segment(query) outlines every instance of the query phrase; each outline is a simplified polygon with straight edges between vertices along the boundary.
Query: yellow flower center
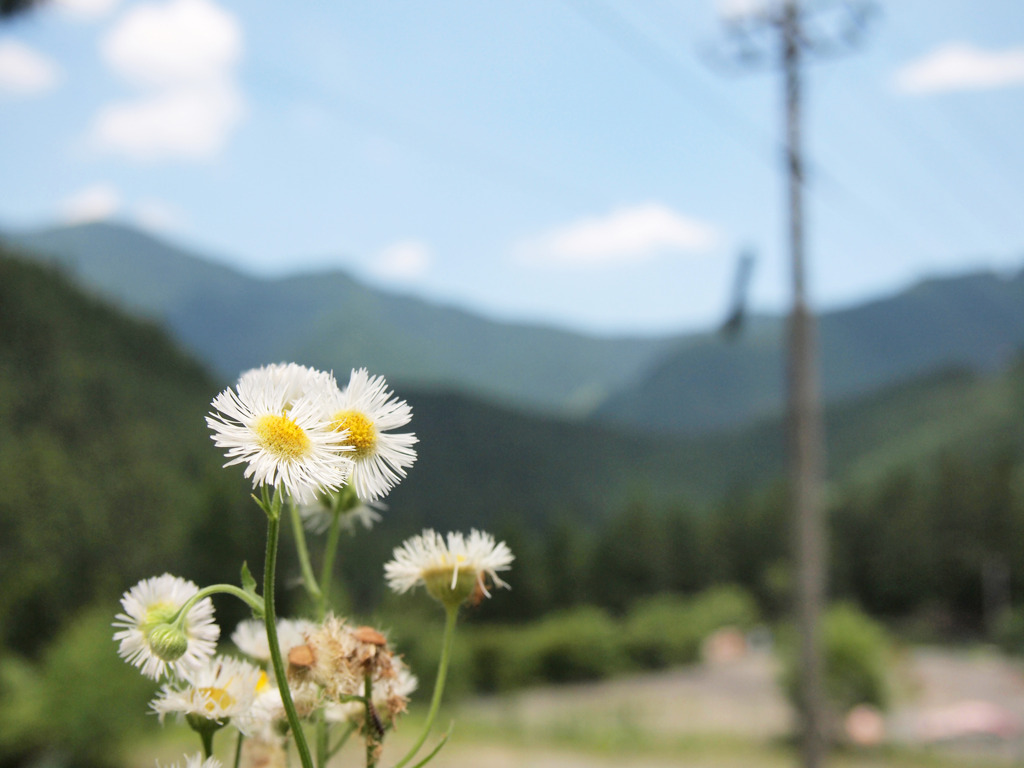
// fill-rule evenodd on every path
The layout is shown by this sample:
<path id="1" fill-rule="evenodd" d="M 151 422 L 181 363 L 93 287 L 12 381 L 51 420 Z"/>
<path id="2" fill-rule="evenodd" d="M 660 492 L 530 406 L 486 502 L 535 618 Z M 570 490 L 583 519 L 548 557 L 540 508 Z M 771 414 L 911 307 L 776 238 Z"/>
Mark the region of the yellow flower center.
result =
<path id="1" fill-rule="evenodd" d="M 348 430 L 348 437 L 345 443 L 355 448 L 355 458 L 362 458 L 373 453 L 377 442 L 377 431 L 372 421 L 359 411 L 342 411 L 335 414 L 332 425 L 336 431 Z"/>
<path id="2" fill-rule="evenodd" d="M 157 626 L 165 624 L 171 620 L 178 611 L 177 607 L 166 601 L 159 601 L 147 607 L 144 618 L 140 623 L 140 627 L 144 633 L 147 633 Z"/>
<path id="3" fill-rule="evenodd" d="M 311 448 L 311 442 L 307 434 L 296 422 L 285 415 L 264 415 L 257 420 L 253 428 L 260 445 L 265 450 L 281 459 L 290 460 L 300 458 L 308 454 Z"/>
<path id="4" fill-rule="evenodd" d="M 231 707 L 235 702 L 234 698 L 223 688 L 206 687 L 196 689 L 196 693 L 203 698 L 202 708 L 208 713 L 212 714 L 218 710 L 223 711 Z"/>

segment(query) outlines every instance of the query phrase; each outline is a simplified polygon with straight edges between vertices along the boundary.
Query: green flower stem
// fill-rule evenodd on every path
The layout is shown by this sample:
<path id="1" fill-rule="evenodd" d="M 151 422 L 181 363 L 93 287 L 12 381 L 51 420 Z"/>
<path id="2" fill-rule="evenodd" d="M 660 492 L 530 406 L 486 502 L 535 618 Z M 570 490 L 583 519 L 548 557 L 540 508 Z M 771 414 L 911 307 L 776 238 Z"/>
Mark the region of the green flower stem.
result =
<path id="1" fill-rule="evenodd" d="M 268 530 L 264 577 L 265 624 L 272 664 L 274 669 L 281 698 L 303 768 L 314 768 L 312 757 L 289 689 L 276 629 L 275 596 L 276 561 L 280 529 L 280 514 L 281 502 L 279 492 L 271 504 L 264 508 L 268 513 Z"/>
<path id="2" fill-rule="evenodd" d="M 322 599 L 321 590 L 313 573 L 305 533 L 297 506 L 291 499 L 289 505 L 293 535 L 303 578 L 304 585 L 311 598 L 319 603 Z"/>
<path id="3" fill-rule="evenodd" d="M 422 760 L 417 763 L 413 768 L 422 768 L 430 762 L 440 751 L 446 744 L 450 737 L 454 723 L 452 723 L 441 739 L 431 752 Z"/>
<path id="4" fill-rule="evenodd" d="M 413 759 L 426 740 L 428 736 L 439 709 L 443 693 L 453 646 L 454 634 L 458 612 L 458 606 L 445 606 L 446 614 L 446 621 L 444 633 L 442 654 L 440 660 L 431 703 L 423 730 L 414 745 L 400 761 L 393 768 L 401 768 Z"/>
<path id="5" fill-rule="evenodd" d="M 375 768 L 377 761 L 378 749 L 380 745 L 380 741 L 379 736 L 375 729 L 371 711 L 372 705 L 372 681 L 371 677 L 368 673 L 364 678 L 364 687 L 365 707 L 366 713 L 364 727 L 366 739 L 366 764 L 367 768 Z"/>
<path id="6" fill-rule="evenodd" d="M 317 761 L 318 768 L 325 768 L 329 757 L 328 749 L 329 737 L 328 725 L 323 714 L 322 710 L 319 714 L 316 725 L 316 739 Z"/>
<path id="7" fill-rule="evenodd" d="M 240 764 L 243 744 L 245 737 L 243 733 L 240 730 L 237 735 L 236 747 L 234 759 L 234 768 L 239 768 Z"/>
<path id="8" fill-rule="evenodd" d="M 204 729 L 199 731 L 199 734 L 203 745 L 204 757 L 206 759 L 210 758 L 213 754 L 213 737 L 216 729 Z"/>
<path id="9" fill-rule="evenodd" d="M 206 597 L 221 593 L 233 595 L 243 601 L 258 614 L 263 613 L 265 608 L 263 600 L 256 596 L 232 584 L 218 584 L 208 586 L 200 590 L 183 604 L 169 623 L 179 621 L 200 601 Z"/>
<path id="10" fill-rule="evenodd" d="M 334 756 L 342 748 L 356 728 L 356 723 L 350 722 L 346 725 L 346 729 L 340 736 L 338 740 L 333 747 L 330 748 L 327 754 L 328 759 Z"/>
<path id="11" fill-rule="evenodd" d="M 318 605 L 318 620 L 323 621 L 326 616 L 333 577 L 333 570 L 341 532 L 341 514 L 339 500 L 341 494 L 337 494 L 332 502 L 333 514 L 325 546 L 322 565 L 320 598 Z"/>

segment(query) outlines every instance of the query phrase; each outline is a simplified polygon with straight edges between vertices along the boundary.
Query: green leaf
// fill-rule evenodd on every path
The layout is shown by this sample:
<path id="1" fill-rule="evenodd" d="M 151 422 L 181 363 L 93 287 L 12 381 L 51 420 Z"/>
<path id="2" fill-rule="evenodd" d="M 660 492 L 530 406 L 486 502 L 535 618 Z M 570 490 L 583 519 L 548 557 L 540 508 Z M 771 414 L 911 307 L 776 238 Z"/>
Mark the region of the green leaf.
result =
<path id="1" fill-rule="evenodd" d="M 241 568 L 241 584 L 244 590 L 249 593 L 256 594 L 257 584 L 249 569 L 246 561 L 243 561 Z"/>
<path id="2" fill-rule="evenodd" d="M 247 562 L 244 560 L 241 568 L 241 582 L 243 590 L 254 597 L 262 603 L 262 599 L 257 590 L 258 586 L 248 567 Z M 264 611 L 253 608 L 253 617 L 257 619 L 262 619 L 264 615 Z"/>

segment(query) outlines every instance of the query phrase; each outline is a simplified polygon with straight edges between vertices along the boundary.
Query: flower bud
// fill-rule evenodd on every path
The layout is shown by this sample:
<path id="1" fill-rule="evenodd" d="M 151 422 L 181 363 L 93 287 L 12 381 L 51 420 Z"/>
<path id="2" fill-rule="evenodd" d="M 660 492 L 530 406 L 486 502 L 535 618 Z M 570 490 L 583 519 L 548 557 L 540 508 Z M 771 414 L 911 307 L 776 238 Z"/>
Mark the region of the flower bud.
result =
<path id="1" fill-rule="evenodd" d="M 154 655 L 166 662 L 172 662 L 177 660 L 185 654 L 188 648 L 188 639 L 182 628 L 176 624 L 160 623 L 149 630 L 147 634 L 148 644 Z"/>

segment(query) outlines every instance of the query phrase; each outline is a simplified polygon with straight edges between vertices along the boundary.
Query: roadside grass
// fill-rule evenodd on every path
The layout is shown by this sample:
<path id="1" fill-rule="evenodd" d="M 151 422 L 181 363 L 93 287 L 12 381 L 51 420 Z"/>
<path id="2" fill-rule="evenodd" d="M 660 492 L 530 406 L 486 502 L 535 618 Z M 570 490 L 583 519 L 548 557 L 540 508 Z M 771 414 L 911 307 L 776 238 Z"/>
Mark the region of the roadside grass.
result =
<path id="1" fill-rule="evenodd" d="M 569 711 L 544 723 L 503 722 L 474 717 L 472 703 L 443 714 L 438 723 L 455 723 L 451 740 L 433 763 L 434 768 L 452 768 L 469 764 L 481 766 L 495 765 L 564 766 L 588 765 L 597 766 L 627 765 L 648 768 L 675 766 L 699 768 L 779 768 L 799 765 L 798 751 L 791 740 L 777 737 L 765 739 L 726 733 L 699 733 L 675 734 L 648 729 L 625 711 L 613 718 L 581 719 Z M 835 748 L 826 763 L 832 768 L 1004 768 L 1017 763 L 1005 756 L 994 756 L 969 748 L 961 752 L 949 749 L 888 745 L 871 749 Z M 403 721 L 401 739 L 418 731 L 416 717 Z M 397 743 L 390 745 L 396 755 L 401 753 Z"/>
<path id="2" fill-rule="evenodd" d="M 626 765 L 644 768 L 787 768 L 798 765 L 798 756 L 793 744 L 780 738 L 760 739 L 724 733 L 698 733 L 679 735 L 648 730 L 625 713 L 619 719 L 579 720 L 569 712 L 544 724 L 515 722 L 501 723 L 473 717 L 472 703 L 441 713 L 435 733 L 422 750 L 424 755 L 437 743 L 448 724 L 454 722 L 451 740 L 432 763 L 432 768 L 464 768 L 468 765 L 490 768 L 528 765 L 536 768 L 590 766 L 597 768 Z M 956 752 L 944 749 L 888 746 L 870 750 L 834 749 L 828 761 L 829 768 L 1006 768 L 1014 763 L 1010 758 L 979 755 L 975 750 Z M 170 724 L 154 738 L 133 745 L 121 755 L 123 766 L 144 766 L 182 764 L 182 755 L 195 753 L 200 742 L 186 727 Z M 420 729 L 423 720 L 413 714 L 401 723 L 400 730 L 387 740 L 382 766 L 395 762 Z M 362 752 L 354 743 L 332 762 L 332 767 L 362 766 Z M 216 752 L 226 767 L 233 765 L 234 741 L 226 738 L 219 741 Z"/>

